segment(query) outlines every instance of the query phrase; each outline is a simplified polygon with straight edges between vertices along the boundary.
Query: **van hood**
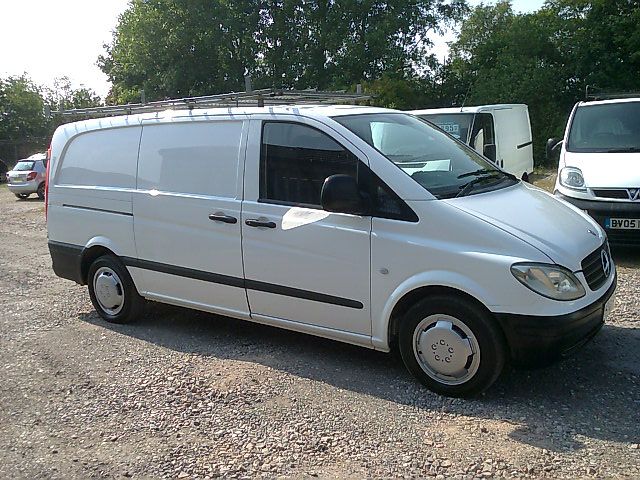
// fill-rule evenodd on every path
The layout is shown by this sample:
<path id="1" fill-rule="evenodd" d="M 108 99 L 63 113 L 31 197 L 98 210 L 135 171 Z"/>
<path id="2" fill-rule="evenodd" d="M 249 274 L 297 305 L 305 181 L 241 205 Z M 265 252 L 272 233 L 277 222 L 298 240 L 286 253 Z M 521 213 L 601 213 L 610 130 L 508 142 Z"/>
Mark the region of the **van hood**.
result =
<path id="1" fill-rule="evenodd" d="M 444 200 L 453 206 L 486 222 L 520 239 L 536 248 L 556 263 L 574 271 L 581 270 L 581 260 L 604 242 L 604 233 L 595 221 L 573 206 L 532 185 L 521 182 L 516 185 L 491 192 L 481 193 L 464 197 Z"/>
<path id="2" fill-rule="evenodd" d="M 590 188 L 636 188 L 640 187 L 640 152 L 624 153 L 590 153 L 564 152 L 564 166 L 577 167 L 582 171 L 585 180 L 585 184 Z"/>

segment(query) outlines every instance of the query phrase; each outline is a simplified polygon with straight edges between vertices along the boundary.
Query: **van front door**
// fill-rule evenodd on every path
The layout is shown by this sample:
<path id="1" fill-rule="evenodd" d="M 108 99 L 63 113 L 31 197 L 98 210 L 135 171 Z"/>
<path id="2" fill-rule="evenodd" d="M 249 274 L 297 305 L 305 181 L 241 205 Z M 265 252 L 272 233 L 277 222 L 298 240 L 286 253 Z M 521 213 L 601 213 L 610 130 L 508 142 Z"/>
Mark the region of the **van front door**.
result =
<path id="1" fill-rule="evenodd" d="M 365 167 L 366 158 L 360 159 L 320 129 L 322 125 L 298 117 L 295 122 L 251 120 L 246 159 L 243 210 L 242 217 L 243 253 L 247 292 L 252 317 L 286 327 L 286 322 L 296 322 L 295 329 L 318 332 L 319 326 L 325 336 L 345 339 L 352 334 L 355 343 L 366 343 L 371 333 L 370 304 L 370 251 L 371 217 L 327 212 L 320 207 L 320 192 L 325 179 L 334 174 L 358 175 L 359 166 Z"/>
<path id="2" fill-rule="evenodd" d="M 167 123 L 153 121 L 143 126 L 138 165 L 137 187 L 133 203 L 135 240 L 138 257 L 130 267 L 139 269 L 145 296 L 161 301 L 239 317 L 248 318 L 249 314 L 244 284 L 241 248 L 241 225 L 240 221 L 244 143 L 248 121 L 221 118 L 213 121 L 193 120 Z"/>

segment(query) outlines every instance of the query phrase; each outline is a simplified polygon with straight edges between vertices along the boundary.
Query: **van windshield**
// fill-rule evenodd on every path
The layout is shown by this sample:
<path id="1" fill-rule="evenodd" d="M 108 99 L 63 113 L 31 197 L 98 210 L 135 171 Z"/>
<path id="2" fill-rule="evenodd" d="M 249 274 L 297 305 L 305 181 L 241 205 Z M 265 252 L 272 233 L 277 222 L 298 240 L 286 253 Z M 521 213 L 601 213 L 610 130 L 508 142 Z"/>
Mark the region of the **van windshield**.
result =
<path id="1" fill-rule="evenodd" d="M 467 146 L 453 139 L 445 133 L 413 115 L 398 113 L 380 113 L 376 114 L 353 115 L 334 117 L 336 121 L 357 135 L 385 156 L 419 184 L 437 198 L 448 198 L 484 192 L 512 185 L 518 181 L 515 177 L 498 169 L 492 164 Z"/>
<path id="2" fill-rule="evenodd" d="M 465 143 L 468 143 L 469 135 L 469 131 L 472 124 L 474 114 L 466 113 L 456 113 L 452 114 L 419 114 L 418 116 L 433 123 L 457 139 Z"/>
<path id="3" fill-rule="evenodd" d="M 35 162 L 31 161 L 19 161 L 15 166 L 13 170 L 16 171 L 29 171 L 33 170 Z"/>
<path id="4" fill-rule="evenodd" d="M 640 100 L 635 102 L 615 103 L 579 106 L 574 115 L 568 137 L 566 149 L 571 152 L 604 152 L 608 153 L 625 152 L 640 152 Z"/>

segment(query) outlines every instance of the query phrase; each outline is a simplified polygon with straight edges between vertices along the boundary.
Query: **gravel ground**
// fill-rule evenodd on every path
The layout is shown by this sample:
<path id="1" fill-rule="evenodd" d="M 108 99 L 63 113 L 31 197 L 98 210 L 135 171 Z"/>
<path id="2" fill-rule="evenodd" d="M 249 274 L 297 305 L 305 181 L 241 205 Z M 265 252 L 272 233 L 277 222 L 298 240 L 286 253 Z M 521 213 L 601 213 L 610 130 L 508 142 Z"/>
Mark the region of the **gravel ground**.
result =
<path id="1" fill-rule="evenodd" d="M 282 477 L 535 477 L 640 476 L 640 252 L 614 252 L 619 266 L 618 302 L 610 322 L 591 343 L 571 359 L 543 370 L 507 371 L 488 393 L 476 400 L 452 400 L 431 393 L 418 385 L 394 356 L 273 328 L 153 303 L 140 323 L 124 326 L 106 324 L 94 313 L 85 288 L 55 277 L 50 268 L 42 201 L 18 201 L 0 185 L 0 452 L 0 478 L 133 478 Z"/>

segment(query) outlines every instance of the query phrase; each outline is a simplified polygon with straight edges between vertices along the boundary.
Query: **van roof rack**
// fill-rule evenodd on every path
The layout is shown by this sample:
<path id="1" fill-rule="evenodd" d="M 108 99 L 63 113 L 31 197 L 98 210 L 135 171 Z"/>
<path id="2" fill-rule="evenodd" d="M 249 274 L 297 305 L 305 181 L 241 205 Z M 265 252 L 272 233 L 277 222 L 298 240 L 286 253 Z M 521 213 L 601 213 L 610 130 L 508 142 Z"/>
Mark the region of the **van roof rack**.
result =
<path id="1" fill-rule="evenodd" d="M 640 92 L 615 92 L 599 91 L 595 91 L 596 86 L 587 85 L 585 88 L 585 101 L 593 101 L 614 99 L 635 98 L 640 98 Z"/>
<path id="2" fill-rule="evenodd" d="M 189 97 L 148 102 L 135 103 L 122 105 L 110 105 L 98 107 L 51 111 L 46 113 L 50 115 L 73 116 L 96 116 L 127 115 L 163 111 L 169 109 L 185 109 L 223 107 L 241 107 L 300 104 L 354 104 L 371 98 L 371 96 L 363 94 L 359 84 L 356 93 L 348 93 L 344 91 L 288 90 L 272 88 L 194 97 Z"/>

